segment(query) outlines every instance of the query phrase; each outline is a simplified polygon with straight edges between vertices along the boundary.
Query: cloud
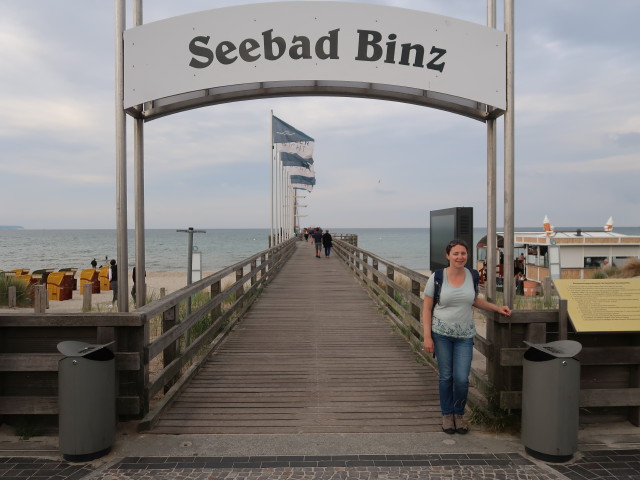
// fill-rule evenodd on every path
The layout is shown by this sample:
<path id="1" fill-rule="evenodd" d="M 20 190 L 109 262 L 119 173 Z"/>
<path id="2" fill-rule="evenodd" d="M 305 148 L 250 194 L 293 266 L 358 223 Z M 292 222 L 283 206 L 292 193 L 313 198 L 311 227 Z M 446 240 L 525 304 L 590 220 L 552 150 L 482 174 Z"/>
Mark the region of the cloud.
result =
<path id="1" fill-rule="evenodd" d="M 554 166 L 553 170 L 557 173 L 574 173 L 578 172 L 582 175 L 589 174 L 618 174 L 623 173 L 633 175 L 637 172 L 640 172 L 640 154 L 636 154 L 618 155 L 600 158 L 588 159 L 578 162 L 566 162 Z M 544 169 L 543 166 L 540 171 Z"/>
<path id="2" fill-rule="evenodd" d="M 627 148 L 631 148 L 640 149 L 640 132 L 629 132 L 627 133 L 612 133 L 607 136 L 607 140 L 614 146 L 615 146 L 627 149 Z"/>
<path id="3" fill-rule="evenodd" d="M 238 102 L 193 110 L 145 123 L 145 179 L 147 228 L 171 228 L 191 223 L 217 227 L 268 227 L 270 111 L 316 139 L 317 186 L 305 200 L 309 222 L 346 227 L 427 226 L 429 210 L 457 206 L 474 206 L 476 225 L 483 225 L 486 199 L 486 125 L 446 112 L 406 104 L 357 98 L 289 97 Z M 604 9 L 596 0 L 543 0 L 516 4 L 516 225 L 538 225 L 544 214 L 553 214 L 555 224 L 599 224 L 613 214 L 618 225 L 640 225 L 636 191 L 639 182 L 640 110 L 640 33 L 635 26 L 640 10 L 638 2 L 611 0 Z M 1 201 L 6 204 L 20 197 L 22 212 L 4 214 L 2 223 L 23 224 L 29 227 L 115 228 L 115 176 L 113 3 L 70 0 L 65 2 L 5 2 L 0 20 L 0 153 Z M 484 24 L 486 4 L 472 0 L 379 0 L 358 2 L 418 9 Z M 212 8 L 210 0 L 183 2 L 156 0 L 145 3 L 145 22 Z M 56 202 L 74 206 L 53 216 L 42 207 L 40 195 L 23 193 L 50 191 Z M 133 209 L 133 156 L 132 121 L 128 118 L 129 210 Z M 503 119 L 498 119 L 498 172 L 502 172 Z M 241 4 L 235 0 L 223 0 L 214 7 Z M 498 178 L 498 199 L 502 199 L 503 180 Z"/>

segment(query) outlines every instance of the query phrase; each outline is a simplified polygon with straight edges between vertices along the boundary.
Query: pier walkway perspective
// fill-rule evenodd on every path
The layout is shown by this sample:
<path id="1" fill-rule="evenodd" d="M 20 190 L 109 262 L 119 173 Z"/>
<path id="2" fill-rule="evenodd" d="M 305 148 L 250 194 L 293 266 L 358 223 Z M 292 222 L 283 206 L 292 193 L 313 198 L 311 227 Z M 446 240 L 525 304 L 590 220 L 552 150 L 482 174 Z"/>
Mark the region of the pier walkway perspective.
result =
<path id="1" fill-rule="evenodd" d="M 339 479 L 454 479 L 463 478 L 553 480 L 580 479 L 640 479 L 640 436 L 631 424 L 585 426 L 579 436 L 579 450 L 571 461 L 563 464 L 546 463 L 528 456 L 516 435 L 486 431 L 475 425 L 468 435 L 446 435 L 441 431 L 436 372 L 423 363 L 339 258 L 315 258 L 312 243 L 296 242 L 295 251 L 220 346 L 202 363 L 201 368 L 147 432 L 137 432 L 137 422 L 120 422 L 111 453 L 94 461 L 72 463 L 62 460 L 55 436 L 25 440 L 0 434 L 0 478 L 20 479 L 43 478 L 70 480 L 171 479 L 230 479 L 265 480 L 300 479 L 328 480 Z"/>
<path id="2" fill-rule="evenodd" d="M 381 314 L 372 300 L 337 257 L 315 257 L 313 243 L 299 242 L 296 251 L 225 342 L 208 360 L 197 376 L 152 429 L 154 433 L 381 433 L 440 432 L 441 416 L 439 406 L 437 376 L 432 368 L 418 363 L 408 344 Z"/>

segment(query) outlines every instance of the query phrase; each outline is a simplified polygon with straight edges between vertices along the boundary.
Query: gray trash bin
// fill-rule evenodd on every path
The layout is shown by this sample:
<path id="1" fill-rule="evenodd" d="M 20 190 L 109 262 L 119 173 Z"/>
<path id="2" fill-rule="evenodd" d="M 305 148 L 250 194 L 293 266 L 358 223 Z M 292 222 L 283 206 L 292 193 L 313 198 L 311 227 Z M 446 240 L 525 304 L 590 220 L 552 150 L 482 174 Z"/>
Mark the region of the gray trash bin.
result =
<path id="1" fill-rule="evenodd" d="M 522 427 L 521 438 L 527 453 L 538 459 L 554 462 L 569 461 L 577 450 L 577 442 L 579 422 L 580 362 L 574 358 L 582 349 L 581 343 L 569 340 L 562 340 L 543 344 L 535 344 L 524 341 L 530 348 L 525 352 L 523 362 L 522 412 Z"/>
<path id="2" fill-rule="evenodd" d="M 114 343 L 95 345 L 77 341 L 63 341 L 56 346 L 65 357 L 59 361 L 58 369 L 59 405 L 59 447 L 65 459 L 71 461 L 85 461 L 101 457 L 110 451 L 115 438 L 116 423 L 115 396 L 116 392 L 115 369 L 115 356 L 107 347 Z"/>

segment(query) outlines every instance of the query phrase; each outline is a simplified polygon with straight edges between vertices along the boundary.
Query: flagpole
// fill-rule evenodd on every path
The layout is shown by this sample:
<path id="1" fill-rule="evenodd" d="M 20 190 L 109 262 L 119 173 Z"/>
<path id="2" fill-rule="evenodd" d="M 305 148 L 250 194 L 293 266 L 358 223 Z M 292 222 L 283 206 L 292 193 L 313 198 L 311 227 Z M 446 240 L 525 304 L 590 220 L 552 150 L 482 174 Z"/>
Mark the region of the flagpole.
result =
<path id="1" fill-rule="evenodd" d="M 270 132 L 269 146 L 270 144 L 270 207 L 270 215 L 271 219 L 270 224 L 271 230 L 271 234 L 269 242 L 269 247 L 273 247 L 274 243 L 274 171 L 273 164 L 274 160 L 273 125 L 273 110 L 271 110 Z"/>
<path id="2" fill-rule="evenodd" d="M 292 237 L 295 237 L 297 231 L 296 228 L 296 216 L 295 218 L 296 210 L 296 204 L 295 191 L 292 184 L 291 184 L 290 188 L 291 202 L 291 206 L 290 219 L 292 227 Z"/>
<path id="3" fill-rule="evenodd" d="M 280 223 L 280 196 L 281 182 L 280 161 L 276 156 L 275 165 L 275 203 L 274 207 L 275 211 L 275 225 L 276 229 L 275 234 L 276 240 L 276 244 L 279 244 L 281 240 Z"/>
<path id="4" fill-rule="evenodd" d="M 279 200 L 278 204 L 279 224 L 279 242 L 282 242 L 284 240 L 283 231 L 283 216 L 284 194 L 284 187 L 285 189 L 284 180 L 284 170 L 281 161 L 278 161 L 279 175 Z"/>
<path id="5" fill-rule="evenodd" d="M 291 219 L 292 204 L 291 191 L 292 190 L 291 186 L 290 177 L 288 177 L 287 180 L 287 221 L 288 229 L 287 227 L 288 235 L 289 240 L 293 235 L 293 231 Z"/>

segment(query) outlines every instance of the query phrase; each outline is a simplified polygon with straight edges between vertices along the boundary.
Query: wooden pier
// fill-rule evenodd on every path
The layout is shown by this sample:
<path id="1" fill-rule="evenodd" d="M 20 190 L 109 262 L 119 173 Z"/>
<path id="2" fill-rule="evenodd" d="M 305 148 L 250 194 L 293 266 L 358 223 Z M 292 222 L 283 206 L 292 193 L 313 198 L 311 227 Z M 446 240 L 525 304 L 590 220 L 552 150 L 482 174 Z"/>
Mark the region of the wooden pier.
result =
<path id="1" fill-rule="evenodd" d="M 345 265 L 337 258 L 315 258 L 313 243 L 298 242 L 296 251 L 278 275 L 263 291 L 260 298 L 245 315 L 234 331 L 205 363 L 183 392 L 161 416 L 150 433 L 211 433 L 222 434 L 245 433 L 391 433 L 440 431 L 441 418 L 438 398 L 437 375 L 431 367 L 419 364 L 407 341 L 395 331 Z"/>

